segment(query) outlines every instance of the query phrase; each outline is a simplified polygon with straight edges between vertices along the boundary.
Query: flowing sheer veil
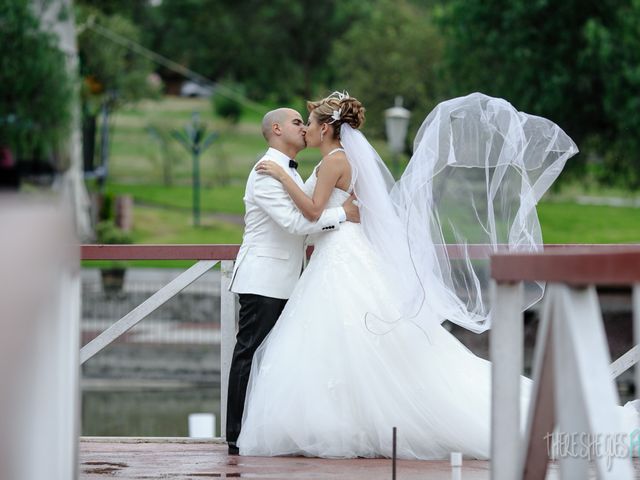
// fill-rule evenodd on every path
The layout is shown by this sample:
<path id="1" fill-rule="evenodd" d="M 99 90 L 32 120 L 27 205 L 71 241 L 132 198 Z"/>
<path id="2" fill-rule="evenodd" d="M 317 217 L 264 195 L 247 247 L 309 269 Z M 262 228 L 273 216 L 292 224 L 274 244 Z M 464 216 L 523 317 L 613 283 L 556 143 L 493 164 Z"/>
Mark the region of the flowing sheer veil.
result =
<path id="1" fill-rule="evenodd" d="M 426 118 L 419 130 L 414 143 L 414 153 L 400 180 L 394 183 L 392 176 L 364 135 L 344 123 L 341 127 L 341 139 L 353 171 L 355 192 L 360 205 L 362 227 L 384 267 L 402 309 L 398 320 L 407 319 L 426 326 L 448 320 L 478 333 L 490 328 L 491 310 L 488 300 L 489 282 L 488 259 L 471 259 L 469 245 L 488 244 L 492 250 L 535 251 L 542 249 L 542 237 L 535 205 L 559 175 L 567 160 L 578 152 L 576 145 L 562 129 L 547 119 L 519 112 L 505 100 L 475 93 L 440 103 Z M 526 289 L 524 309 L 542 298 L 543 285 L 533 285 Z M 461 245 L 457 252 L 450 252 L 446 245 Z"/>

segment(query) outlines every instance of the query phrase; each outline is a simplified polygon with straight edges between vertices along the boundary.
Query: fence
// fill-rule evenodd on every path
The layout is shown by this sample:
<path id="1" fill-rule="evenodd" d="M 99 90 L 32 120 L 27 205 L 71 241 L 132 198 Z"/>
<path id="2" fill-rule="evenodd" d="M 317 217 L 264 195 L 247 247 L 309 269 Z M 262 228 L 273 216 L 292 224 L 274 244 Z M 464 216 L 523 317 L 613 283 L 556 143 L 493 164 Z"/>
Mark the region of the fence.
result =
<path id="1" fill-rule="evenodd" d="M 582 428 L 595 415 L 611 420 L 611 413 L 601 413 L 615 402 L 616 394 L 611 388 L 612 379 L 638 362 L 637 346 L 611 365 L 607 361 L 607 352 L 594 284 L 635 285 L 634 314 L 637 337 L 640 314 L 640 248 L 626 245 L 547 245 L 543 254 L 518 255 L 502 253 L 493 256 L 491 265 L 496 287 L 494 325 L 491 332 L 491 356 L 493 361 L 492 446 L 493 479 L 543 478 L 546 471 L 546 451 L 541 451 L 540 434 L 553 430 L 554 420 L 553 390 L 562 387 L 563 395 L 580 404 L 578 396 L 598 393 L 599 404 L 590 401 L 574 419 L 564 421 L 563 427 Z M 134 245 L 120 246 L 86 245 L 82 247 L 82 260 L 193 260 L 197 262 L 81 349 L 80 360 L 85 362 L 214 266 L 221 262 L 220 308 L 221 312 L 221 423 L 224 436 L 228 374 L 234 344 L 238 310 L 235 295 L 227 291 L 239 245 Z M 550 281 L 543 310 L 543 322 L 539 330 L 534 373 L 535 384 L 527 435 L 523 441 L 520 436 L 519 392 L 519 379 L 522 369 L 522 314 L 520 310 L 523 280 Z M 471 245 L 466 248 L 474 259 L 486 258 L 496 252 L 487 245 Z M 553 363 L 551 350 L 573 366 L 561 370 Z M 573 418 L 566 401 L 555 405 L 566 410 L 558 419 Z M 448 246 L 452 259 L 463 250 L 459 245 Z M 565 469 L 583 469 L 565 461 Z M 588 373 L 589 382 L 575 380 Z M 554 322 L 563 325 L 563 329 L 555 331 Z M 584 352 L 588 345 L 592 347 L 592 352 Z M 572 394 L 568 386 L 577 388 Z M 597 389 L 608 392 L 604 396 Z"/>
<path id="2" fill-rule="evenodd" d="M 524 478 L 528 480 L 545 478 L 548 462 L 549 435 L 557 425 L 555 441 L 564 433 L 577 435 L 583 441 L 617 441 L 615 435 L 621 432 L 616 410 L 618 398 L 614 388 L 614 378 L 638 362 L 638 345 L 640 338 L 640 249 L 636 246 L 602 246 L 595 248 L 576 248 L 539 254 L 498 254 L 491 258 L 492 278 L 497 282 L 493 302 L 495 312 L 490 340 L 493 377 L 492 394 L 492 436 L 491 440 L 492 480 Z M 520 429 L 520 396 L 522 360 L 522 332 L 523 318 L 519 308 L 521 302 L 523 281 L 548 281 L 534 356 L 534 380 L 524 438 Z M 611 364 L 595 285 L 631 286 L 633 290 L 634 347 Z M 632 479 L 633 473 L 630 458 L 609 450 L 594 455 L 599 478 L 616 479 Z M 561 478 L 581 479 L 588 478 L 588 455 L 560 455 Z M 640 385 L 640 369 L 636 369 L 636 385 Z M 632 447 L 630 434 L 628 448 Z"/>

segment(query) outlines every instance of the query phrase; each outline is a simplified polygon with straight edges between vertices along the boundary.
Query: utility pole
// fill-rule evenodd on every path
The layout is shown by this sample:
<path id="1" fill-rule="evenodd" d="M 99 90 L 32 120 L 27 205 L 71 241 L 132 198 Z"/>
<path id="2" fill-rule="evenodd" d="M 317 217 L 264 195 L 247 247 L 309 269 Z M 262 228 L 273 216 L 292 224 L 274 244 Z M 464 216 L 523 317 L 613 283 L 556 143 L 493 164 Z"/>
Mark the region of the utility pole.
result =
<path id="1" fill-rule="evenodd" d="M 90 215 L 90 203 L 84 180 L 82 149 L 79 77 L 75 22 L 72 0 L 31 0 L 32 9 L 40 19 L 42 30 L 54 33 L 58 40 L 58 47 L 65 54 L 67 71 L 74 84 L 71 109 L 72 115 L 70 134 L 64 150 L 60 152 L 66 164 L 66 170 L 56 182 L 54 188 L 61 192 L 73 211 L 76 233 L 81 240 L 88 240 L 92 235 L 92 231 Z"/>

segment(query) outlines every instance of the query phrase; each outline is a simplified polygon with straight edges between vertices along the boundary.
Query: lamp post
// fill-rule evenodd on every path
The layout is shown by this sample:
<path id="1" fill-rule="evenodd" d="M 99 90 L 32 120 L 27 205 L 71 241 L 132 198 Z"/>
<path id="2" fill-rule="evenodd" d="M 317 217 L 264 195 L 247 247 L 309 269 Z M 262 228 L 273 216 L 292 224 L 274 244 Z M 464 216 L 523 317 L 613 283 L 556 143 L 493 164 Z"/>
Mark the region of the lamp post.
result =
<path id="1" fill-rule="evenodd" d="M 385 119 L 386 133 L 390 150 L 392 154 L 392 165 L 394 178 L 399 174 L 399 156 L 404 150 L 405 139 L 407 134 L 408 126 L 410 115 L 410 111 L 402 107 L 403 100 L 401 96 L 395 97 L 395 106 L 385 111 Z"/>
<path id="2" fill-rule="evenodd" d="M 206 134 L 206 127 L 200 120 L 198 112 L 193 112 L 191 122 L 185 126 L 184 131 L 172 131 L 173 137 L 177 140 L 192 154 L 193 168 L 192 174 L 193 188 L 193 209 L 194 225 L 199 227 L 200 221 L 200 188 L 199 159 L 200 155 L 217 139 L 218 135 L 216 132 Z"/>

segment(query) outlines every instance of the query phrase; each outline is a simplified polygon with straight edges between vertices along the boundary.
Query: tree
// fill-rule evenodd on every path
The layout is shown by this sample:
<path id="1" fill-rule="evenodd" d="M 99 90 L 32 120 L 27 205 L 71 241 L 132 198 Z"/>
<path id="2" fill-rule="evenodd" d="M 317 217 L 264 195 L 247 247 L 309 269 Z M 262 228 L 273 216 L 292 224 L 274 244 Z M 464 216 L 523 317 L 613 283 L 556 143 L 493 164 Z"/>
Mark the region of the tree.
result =
<path id="1" fill-rule="evenodd" d="M 181 1 L 165 1 L 153 11 L 153 38 L 151 48 L 213 80 L 235 81 L 244 85 L 249 96 L 258 99 L 270 98 L 277 102 L 287 101 L 296 96 L 310 97 L 315 86 L 325 81 L 332 76 L 328 64 L 332 42 L 341 36 L 351 22 L 367 8 L 355 0 L 326 0 L 322 2 L 303 0 L 296 2 L 277 0 L 266 2 L 258 0 L 211 1 L 205 0 L 185 0 Z"/>
<path id="2" fill-rule="evenodd" d="M 325 84 L 333 79 L 335 71 L 330 63 L 333 45 L 345 32 L 354 21 L 366 14 L 369 7 L 358 2 L 341 0 L 326 0 L 322 2 L 315 0 L 303 0 L 296 2 L 285 0 L 264 2 L 255 19 L 254 29 L 260 33 L 251 40 L 254 46 L 263 45 L 261 58 L 269 59 L 271 68 L 264 78 L 263 84 L 267 87 L 273 84 L 276 88 L 273 92 L 279 100 L 288 100 L 295 96 L 310 99 L 318 86 Z M 248 73 L 255 69 L 254 75 L 264 70 L 264 64 L 255 63 L 255 57 L 250 56 L 245 59 L 249 68 Z M 264 43 L 264 38 L 272 38 L 268 43 Z"/>
<path id="3" fill-rule="evenodd" d="M 132 52 L 126 45 L 127 41 L 140 42 L 140 31 L 128 18 L 116 14 L 108 15 L 93 7 L 81 5 L 78 9 L 78 19 L 83 27 L 78 37 L 80 64 L 80 74 L 83 79 L 82 99 L 85 163 L 93 163 L 98 115 L 102 115 L 101 147 L 102 155 L 102 166 L 106 163 L 108 156 L 108 118 L 113 110 L 125 103 L 156 95 L 158 89 L 149 81 L 154 68 L 151 61 L 137 53 Z M 104 182 L 105 171 L 100 178 Z M 115 36 L 105 38 L 105 34 Z"/>
<path id="4" fill-rule="evenodd" d="M 29 160 L 49 161 L 55 154 L 61 143 L 65 141 L 69 130 L 71 114 L 70 103 L 72 92 L 72 81 L 66 71 L 64 54 L 57 48 L 57 41 L 53 34 L 42 31 L 32 11 L 28 0 L 0 0 L 0 102 L 0 147 L 9 147 L 14 153 L 19 163 Z M 50 165 L 55 169 L 60 169 L 61 165 Z"/>
<path id="5" fill-rule="evenodd" d="M 331 63 L 337 77 L 334 85 L 349 92 L 363 102 L 367 110 L 367 132 L 381 136 L 384 131 L 384 110 L 394 105 L 394 98 L 399 95 L 404 96 L 404 107 L 412 111 L 411 130 L 415 131 L 427 114 L 434 106 L 440 96 L 440 90 L 438 70 L 442 48 L 442 42 L 436 29 L 431 20 L 431 10 L 418 7 L 405 1 L 379 0 L 372 7 L 368 16 L 353 24 L 343 37 L 336 41 Z"/>
<path id="6" fill-rule="evenodd" d="M 637 0 L 571 1 L 557 2 L 517 0 L 486 2 L 479 0 L 451 0 L 440 10 L 439 21 L 446 38 L 446 64 L 454 95 L 478 91 L 505 98 L 521 110 L 547 117 L 559 124 L 579 145 L 608 146 L 621 142 L 626 145 L 612 163 L 629 173 L 637 172 L 640 165 L 637 154 L 638 146 L 633 139 L 640 121 L 638 107 L 640 100 L 640 75 L 637 70 L 640 48 L 640 4 Z M 585 162 L 570 162 L 569 166 L 578 171 L 584 171 Z M 635 184 L 640 183 L 640 175 L 618 177 L 626 181 L 632 178 Z"/>
<path id="7" fill-rule="evenodd" d="M 78 12 L 78 21 L 83 27 L 78 37 L 81 75 L 85 80 L 85 95 L 91 96 L 92 100 L 104 101 L 108 91 L 115 93 L 118 104 L 134 101 L 154 95 L 154 88 L 149 82 L 149 76 L 153 71 L 154 66 L 150 60 L 122 45 L 96 32 L 91 26 L 101 27 L 125 39 L 139 43 L 141 35 L 139 29 L 127 18 L 117 14 L 111 15 L 106 15 L 96 8 L 90 7 L 79 7 Z"/>
<path id="8" fill-rule="evenodd" d="M 600 131 L 593 133 L 595 147 L 603 157 L 598 174 L 600 179 L 607 184 L 621 184 L 634 188 L 640 187 L 640 139 L 637 133 L 640 128 L 640 2 L 636 0 L 620 6 L 609 24 L 602 19 L 591 19 L 585 24 L 584 33 L 587 45 L 584 54 L 584 63 L 594 66 L 594 75 L 601 80 L 602 97 L 597 100 L 607 122 Z"/>

